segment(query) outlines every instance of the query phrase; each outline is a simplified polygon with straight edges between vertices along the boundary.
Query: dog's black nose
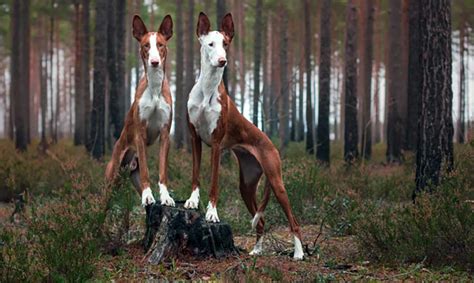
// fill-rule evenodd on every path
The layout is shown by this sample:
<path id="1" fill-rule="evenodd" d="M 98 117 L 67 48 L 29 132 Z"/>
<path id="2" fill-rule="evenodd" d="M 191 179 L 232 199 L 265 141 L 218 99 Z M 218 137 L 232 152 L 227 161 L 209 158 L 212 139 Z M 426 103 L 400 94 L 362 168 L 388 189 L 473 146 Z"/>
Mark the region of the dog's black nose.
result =
<path id="1" fill-rule="evenodd" d="M 218 60 L 218 65 L 219 67 L 223 67 L 225 66 L 227 61 L 225 60 L 227 59 L 221 58 Z"/>
<path id="2" fill-rule="evenodd" d="M 151 63 L 152 66 L 154 67 L 158 67 L 159 63 L 159 61 L 152 60 Z"/>

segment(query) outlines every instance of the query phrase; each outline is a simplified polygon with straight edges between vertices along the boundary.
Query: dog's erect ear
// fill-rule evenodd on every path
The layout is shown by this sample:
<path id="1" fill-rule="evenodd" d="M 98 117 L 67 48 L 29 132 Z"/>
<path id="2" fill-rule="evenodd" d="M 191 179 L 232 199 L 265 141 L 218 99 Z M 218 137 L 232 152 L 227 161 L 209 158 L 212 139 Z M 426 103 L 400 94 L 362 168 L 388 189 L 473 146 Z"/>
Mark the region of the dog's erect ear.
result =
<path id="1" fill-rule="evenodd" d="M 200 12 L 198 19 L 197 28 L 196 32 L 198 37 L 208 34 L 210 30 L 210 23 L 209 19 L 206 14 L 205 14 L 202 12 Z"/>
<path id="2" fill-rule="evenodd" d="M 234 26 L 232 17 L 231 13 L 229 13 L 225 15 L 222 20 L 221 25 L 220 31 L 225 33 L 230 39 L 232 39 L 234 35 Z"/>
<path id="3" fill-rule="evenodd" d="M 135 15 L 134 15 L 132 23 L 133 36 L 140 42 L 141 42 L 142 37 L 147 33 L 148 33 L 147 29 L 144 23 L 140 17 L 141 16 Z"/>
<path id="4" fill-rule="evenodd" d="M 158 32 L 164 36 L 167 41 L 172 37 L 173 33 L 173 23 L 172 19 L 170 15 L 166 15 L 163 20 L 159 28 Z"/>

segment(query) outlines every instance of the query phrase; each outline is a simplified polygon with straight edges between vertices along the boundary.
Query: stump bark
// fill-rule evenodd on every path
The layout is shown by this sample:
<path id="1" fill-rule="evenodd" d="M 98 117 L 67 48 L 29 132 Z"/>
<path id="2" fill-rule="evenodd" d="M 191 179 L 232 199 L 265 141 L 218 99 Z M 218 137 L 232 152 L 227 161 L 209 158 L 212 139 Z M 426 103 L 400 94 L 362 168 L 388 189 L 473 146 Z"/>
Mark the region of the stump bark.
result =
<path id="1" fill-rule="evenodd" d="M 184 201 L 177 201 L 175 207 L 169 207 L 158 204 L 154 204 L 146 207 L 146 232 L 144 240 L 144 247 L 147 252 L 148 262 L 152 264 L 157 264 L 165 260 L 182 256 L 206 257 L 211 256 L 218 258 L 230 255 L 238 252 L 234 245 L 232 231 L 230 225 L 224 222 L 216 223 L 207 223 L 204 216 L 197 210 L 184 209 Z"/>

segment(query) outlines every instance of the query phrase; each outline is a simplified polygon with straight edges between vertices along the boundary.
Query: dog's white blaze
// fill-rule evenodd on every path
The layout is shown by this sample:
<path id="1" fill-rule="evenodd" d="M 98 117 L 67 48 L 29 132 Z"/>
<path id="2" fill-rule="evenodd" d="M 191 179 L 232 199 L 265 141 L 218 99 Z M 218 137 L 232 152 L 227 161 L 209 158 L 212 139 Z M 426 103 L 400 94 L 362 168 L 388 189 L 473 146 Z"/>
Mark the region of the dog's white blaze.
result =
<path id="1" fill-rule="evenodd" d="M 263 251 L 263 235 L 262 235 L 255 245 L 253 249 L 250 253 L 250 255 L 260 255 Z"/>
<path id="2" fill-rule="evenodd" d="M 191 194 L 190 198 L 185 202 L 184 207 L 188 209 L 197 209 L 199 204 L 199 200 L 200 196 L 199 192 L 199 188 L 197 187 Z"/>
<path id="3" fill-rule="evenodd" d="M 161 66 L 162 61 L 157 47 L 157 34 L 153 32 L 149 38 L 150 49 L 149 50 L 148 66 L 152 66 L 151 62 L 153 61 L 157 61 L 159 62 L 159 66 Z"/>
<path id="4" fill-rule="evenodd" d="M 217 31 L 212 31 L 207 34 L 199 37 L 199 40 L 201 44 L 201 56 L 204 50 L 204 54 L 213 66 L 216 67 L 219 65 L 219 59 L 226 59 L 226 51 L 224 47 L 224 38 L 223 34 Z M 212 46 L 209 45 L 212 44 Z"/>
<path id="5" fill-rule="evenodd" d="M 169 193 L 166 186 L 164 184 L 160 183 L 159 182 L 160 194 L 160 198 L 161 204 L 166 206 L 170 206 L 174 207 L 175 206 L 175 202 L 174 201 L 169 194 Z"/>
<path id="6" fill-rule="evenodd" d="M 155 200 L 152 193 L 151 189 L 148 186 L 142 193 L 142 206 L 150 205 L 151 204 L 155 203 Z"/>
<path id="7" fill-rule="evenodd" d="M 210 201 L 208 204 L 206 216 L 206 221 L 210 222 L 214 222 L 215 223 L 220 222 L 217 212 L 217 210 L 215 206 L 214 207 Z"/>
<path id="8" fill-rule="evenodd" d="M 300 240 L 297 236 L 294 235 L 294 244 L 295 246 L 294 251 L 294 257 L 292 257 L 296 260 L 302 260 L 304 256 L 304 254 L 301 241 Z"/>

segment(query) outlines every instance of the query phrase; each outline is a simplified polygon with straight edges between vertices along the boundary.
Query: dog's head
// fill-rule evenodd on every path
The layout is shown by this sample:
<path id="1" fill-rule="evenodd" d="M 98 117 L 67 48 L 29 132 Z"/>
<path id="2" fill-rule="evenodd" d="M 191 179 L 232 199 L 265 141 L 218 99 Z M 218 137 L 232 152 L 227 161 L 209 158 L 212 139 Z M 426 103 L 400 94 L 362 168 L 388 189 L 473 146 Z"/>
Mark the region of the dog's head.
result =
<path id="1" fill-rule="evenodd" d="M 202 12 L 199 15 L 196 32 L 201 45 L 201 56 L 204 56 L 210 63 L 214 67 L 225 67 L 227 63 L 226 53 L 234 35 L 234 26 L 231 13 L 229 13 L 224 16 L 222 20 L 220 30 L 218 31 L 210 31 L 210 21 L 206 14 Z"/>
<path id="2" fill-rule="evenodd" d="M 140 42 L 140 54 L 146 70 L 149 69 L 164 68 L 167 52 L 166 44 L 173 34 L 173 23 L 170 15 L 165 16 L 157 32 L 149 32 L 141 18 L 137 15 L 135 15 L 132 22 L 133 36 Z"/>

